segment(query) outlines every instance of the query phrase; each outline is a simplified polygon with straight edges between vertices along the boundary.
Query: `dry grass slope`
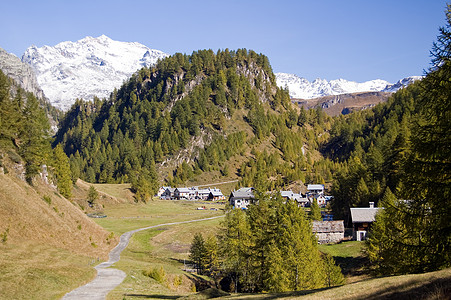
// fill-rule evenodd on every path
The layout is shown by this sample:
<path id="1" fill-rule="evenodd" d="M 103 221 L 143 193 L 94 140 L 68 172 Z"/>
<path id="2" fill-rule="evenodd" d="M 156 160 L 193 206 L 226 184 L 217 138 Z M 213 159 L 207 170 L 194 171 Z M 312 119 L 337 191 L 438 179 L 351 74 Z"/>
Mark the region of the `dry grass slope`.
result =
<path id="1" fill-rule="evenodd" d="M 17 244 L 26 241 L 33 241 L 68 250 L 74 253 L 94 257 L 106 258 L 110 250 L 117 241 L 108 239 L 109 233 L 90 219 L 72 203 L 57 193 L 54 189 L 49 186 L 39 183 L 33 188 L 21 180 L 9 175 L 0 175 L 0 193 L 1 197 L 0 206 L 0 233 L 7 232 L 7 243 Z"/>
<path id="2" fill-rule="evenodd" d="M 118 237 L 111 238 L 110 233 L 87 217 L 79 208 L 57 193 L 55 189 L 41 182 L 36 181 L 34 188 L 13 175 L 0 175 L 0 299 L 59 299 L 67 292 L 88 281 L 96 275 L 92 265 L 99 259 L 106 259 L 110 250 L 117 244 Z"/>

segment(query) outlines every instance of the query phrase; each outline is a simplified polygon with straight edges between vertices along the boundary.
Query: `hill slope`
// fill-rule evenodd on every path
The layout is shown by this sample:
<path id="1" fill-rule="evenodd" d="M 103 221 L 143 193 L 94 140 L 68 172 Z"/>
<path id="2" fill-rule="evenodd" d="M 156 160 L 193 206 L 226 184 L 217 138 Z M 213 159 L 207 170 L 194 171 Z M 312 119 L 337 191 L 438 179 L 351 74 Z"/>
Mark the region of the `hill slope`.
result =
<path id="1" fill-rule="evenodd" d="M 313 171 L 306 165 L 318 160 L 318 142 L 328 136 L 323 134 L 330 120 L 322 111 L 299 111 L 290 101 L 288 93 L 277 86 L 267 57 L 251 50 L 241 49 L 231 51 L 226 50 L 215 53 L 211 50 L 199 50 L 190 55 L 179 53 L 160 61 L 155 67 L 142 69 L 136 73 L 108 100 L 97 100 L 92 103 L 78 102 L 67 113 L 60 126 L 55 143 L 61 143 L 70 159 L 73 172 L 83 180 L 102 183 L 131 182 L 133 188 L 142 187 L 154 190 L 157 179 L 171 185 L 178 185 L 206 173 L 210 174 L 203 183 L 209 183 L 222 177 L 228 179 L 240 177 L 244 180 L 240 184 L 253 185 L 256 180 L 265 185 L 264 181 L 256 178 L 261 171 L 255 172 L 261 161 L 268 160 L 266 174 L 271 178 L 267 188 L 284 185 L 294 180 L 304 179 Z M 311 139 L 318 134 L 320 139 Z M 327 172 L 323 166 L 322 171 Z"/>
<path id="2" fill-rule="evenodd" d="M 6 244 L 16 244 L 25 241 L 30 241 L 41 243 L 68 250 L 74 253 L 94 257 L 106 258 L 109 251 L 115 244 L 116 240 L 109 237 L 109 233 L 90 219 L 77 207 L 55 192 L 53 188 L 42 183 L 38 184 L 36 190 L 21 180 L 9 175 L 0 175 L 0 193 L 2 197 L 0 204 L 0 233 L 6 233 L 7 239 Z"/>

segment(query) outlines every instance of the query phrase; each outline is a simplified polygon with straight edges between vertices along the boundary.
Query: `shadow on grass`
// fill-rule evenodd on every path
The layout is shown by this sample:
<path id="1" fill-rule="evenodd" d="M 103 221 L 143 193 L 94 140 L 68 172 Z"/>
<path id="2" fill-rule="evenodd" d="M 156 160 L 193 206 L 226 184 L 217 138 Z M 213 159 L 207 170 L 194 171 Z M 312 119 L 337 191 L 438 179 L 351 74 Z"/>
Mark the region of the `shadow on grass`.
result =
<path id="1" fill-rule="evenodd" d="M 357 276 L 365 274 L 369 273 L 368 272 L 368 271 L 366 267 L 364 267 L 368 265 L 368 260 L 367 258 L 363 256 L 351 257 L 346 257 L 334 256 L 334 259 L 337 264 L 341 267 L 342 271 L 342 273 L 346 276 Z"/>
<path id="2" fill-rule="evenodd" d="M 181 297 L 179 296 L 161 295 L 157 294 L 153 295 L 135 294 L 124 294 L 124 297 L 131 297 L 147 299 L 177 299 Z"/>
<path id="3" fill-rule="evenodd" d="M 451 299 L 451 278 L 440 278 L 422 283 L 422 279 L 417 279 L 411 280 L 403 284 L 393 287 L 392 287 L 379 291 L 367 296 L 366 299 L 373 300 L 377 300 L 388 299 L 392 300 L 401 299 Z"/>

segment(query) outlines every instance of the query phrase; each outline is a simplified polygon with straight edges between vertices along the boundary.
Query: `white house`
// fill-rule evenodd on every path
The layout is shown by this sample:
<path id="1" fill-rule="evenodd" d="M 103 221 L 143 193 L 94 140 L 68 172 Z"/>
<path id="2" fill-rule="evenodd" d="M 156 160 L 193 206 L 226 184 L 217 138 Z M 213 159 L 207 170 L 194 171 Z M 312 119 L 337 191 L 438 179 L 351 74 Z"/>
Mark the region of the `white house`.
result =
<path id="1" fill-rule="evenodd" d="M 307 188 L 308 192 L 308 193 L 315 194 L 324 194 L 324 191 L 325 189 L 323 184 L 308 184 Z"/>
<path id="2" fill-rule="evenodd" d="M 157 193 L 157 196 L 160 197 L 161 197 L 166 190 L 166 189 L 170 188 L 168 187 L 162 186 L 164 187 L 160 187 Z"/>
<path id="3" fill-rule="evenodd" d="M 247 206 L 253 202 L 255 198 L 253 193 L 254 189 L 255 188 L 249 187 L 245 187 L 247 188 L 240 188 L 239 190 L 233 191 L 230 195 L 229 199 L 229 203 L 232 207 L 236 208 L 247 209 Z"/>
<path id="4" fill-rule="evenodd" d="M 178 200 L 185 199 L 190 199 L 190 189 L 188 188 L 176 188 L 174 192 L 174 198 Z"/>
<path id="5" fill-rule="evenodd" d="M 169 187 L 167 187 L 160 197 L 162 199 L 170 200 L 174 198 L 174 196 L 175 188 Z"/>

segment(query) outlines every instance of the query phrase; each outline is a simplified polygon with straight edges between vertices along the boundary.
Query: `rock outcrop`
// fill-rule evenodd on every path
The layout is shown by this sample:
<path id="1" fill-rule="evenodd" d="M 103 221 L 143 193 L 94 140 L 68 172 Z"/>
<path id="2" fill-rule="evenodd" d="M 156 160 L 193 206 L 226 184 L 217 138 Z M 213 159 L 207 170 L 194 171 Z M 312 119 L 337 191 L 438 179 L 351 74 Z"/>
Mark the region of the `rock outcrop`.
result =
<path id="1" fill-rule="evenodd" d="M 45 96 L 43 91 L 40 87 L 38 83 L 36 75 L 33 70 L 28 64 L 24 63 L 17 57 L 0 48 L 0 70 L 15 81 L 20 86 L 25 90 L 32 93 L 39 98 L 43 99 Z"/>

